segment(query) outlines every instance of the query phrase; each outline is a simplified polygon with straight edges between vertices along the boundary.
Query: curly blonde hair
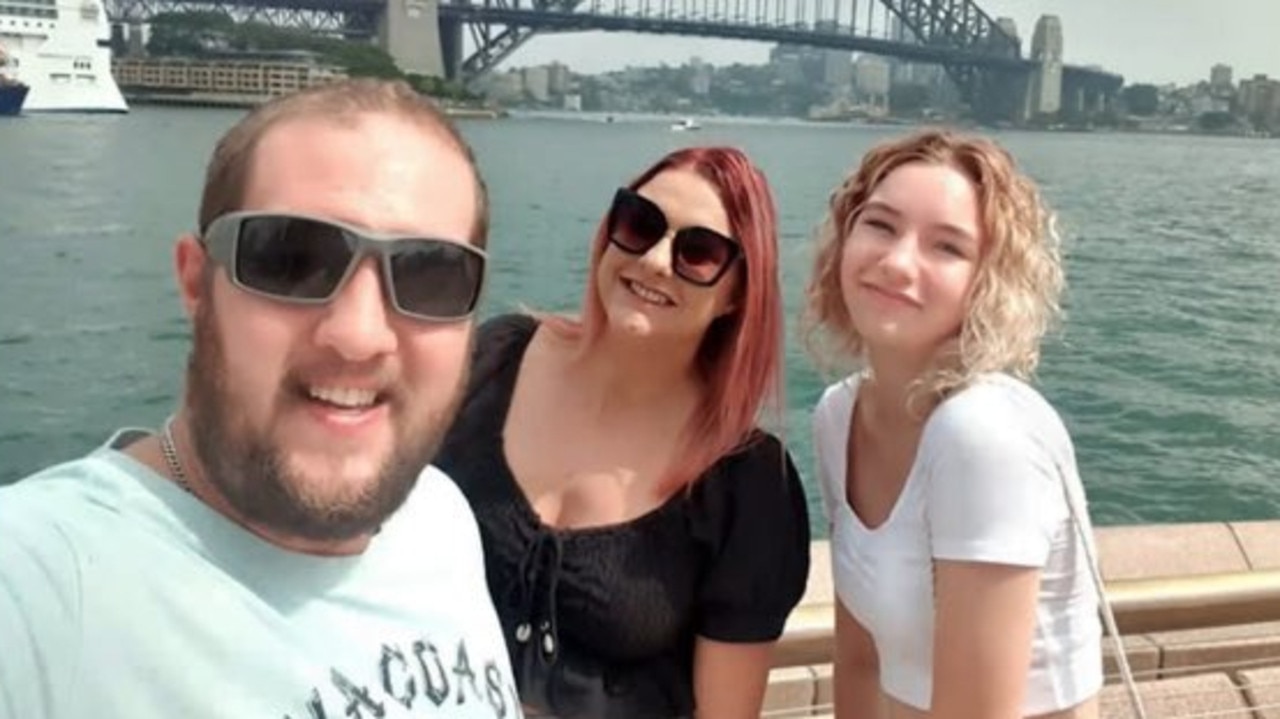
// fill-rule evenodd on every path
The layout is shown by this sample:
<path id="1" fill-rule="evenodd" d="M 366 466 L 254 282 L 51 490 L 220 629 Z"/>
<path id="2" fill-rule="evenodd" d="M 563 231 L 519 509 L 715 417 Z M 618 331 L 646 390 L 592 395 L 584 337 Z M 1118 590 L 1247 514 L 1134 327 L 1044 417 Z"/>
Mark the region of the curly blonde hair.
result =
<path id="1" fill-rule="evenodd" d="M 1043 200 L 1035 183 L 1021 172 L 1010 154 L 991 140 L 933 128 L 879 145 L 865 155 L 859 167 L 831 193 L 828 211 L 818 231 L 816 260 L 806 294 L 805 326 L 806 342 L 816 359 L 830 367 L 830 359 L 863 360 L 864 340 L 854 327 L 841 290 L 840 266 L 844 243 L 874 190 L 896 169 L 911 162 L 948 166 L 969 179 L 975 191 L 984 246 L 967 300 L 968 307 L 958 336 L 938 353 L 930 373 L 918 379 L 916 388 L 937 401 L 970 383 L 978 375 L 999 370 L 1028 380 L 1039 361 L 1041 339 L 1061 318 L 1060 298 L 1065 284 L 1055 217 Z"/>

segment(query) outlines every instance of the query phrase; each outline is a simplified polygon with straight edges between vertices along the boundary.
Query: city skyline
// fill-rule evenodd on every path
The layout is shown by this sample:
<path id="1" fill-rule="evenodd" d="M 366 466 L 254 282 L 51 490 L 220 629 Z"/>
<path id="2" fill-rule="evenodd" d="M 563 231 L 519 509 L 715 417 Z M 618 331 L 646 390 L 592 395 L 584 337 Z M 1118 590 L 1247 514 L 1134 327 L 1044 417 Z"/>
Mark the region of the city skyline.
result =
<path id="1" fill-rule="evenodd" d="M 1214 3 L 1198 0 L 1171 3 L 1167 0 L 1125 0 L 1121 4 L 1105 0 L 977 0 L 992 18 L 1006 16 L 1016 20 L 1025 55 L 1037 20 L 1043 14 L 1059 15 L 1064 29 L 1065 61 L 1075 65 L 1098 65 L 1124 76 L 1127 83 L 1186 84 L 1208 78 L 1211 66 L 1220 63 L 1232 66 L 1235 81 L 1259 74 L 1280 75 L 1280 52 L 1276 52 L 1275 28 L 1280 27 L 1280 3 L 1273 0 L 1224 0 Z M 694 56 L 719 66 L 735 63 L 761 64 L 767 61 L 770 43 L 625 33 L 594 32 L 535 36 L 503 63 L 503 68 L 562 62 L 577 72 L 592 73 L 657 64 L 681 65 Z"/>

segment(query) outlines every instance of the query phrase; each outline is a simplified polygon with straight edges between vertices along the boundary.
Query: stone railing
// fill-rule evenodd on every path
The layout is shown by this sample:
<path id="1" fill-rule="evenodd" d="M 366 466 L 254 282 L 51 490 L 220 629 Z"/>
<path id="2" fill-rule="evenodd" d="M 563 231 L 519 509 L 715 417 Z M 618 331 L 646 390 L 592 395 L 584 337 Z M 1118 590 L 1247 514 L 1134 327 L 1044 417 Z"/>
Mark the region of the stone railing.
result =
<path id="1" fill-rule="evenodd" d="M 1103 579 L 1121 631 L 1125 650 L 1149 717 L 1159 719 L 1280 719 L 1280 521 L 1117 526 L 1096 529 Z M 834 600 L 830 574 L 829 544 L 821 540 L 812 544 L 812 567 L 807 593 L 790 618 L 775 655 L 764 712 L 767 717 L 830 716 L 832 711 L 831 670 Z M 1101 698 L 1103 718 L 1133 717 L 1126 688 L 1120 682 L 1112 639 L 1104 638 L 1104 666 L 1108 683 Z"/>

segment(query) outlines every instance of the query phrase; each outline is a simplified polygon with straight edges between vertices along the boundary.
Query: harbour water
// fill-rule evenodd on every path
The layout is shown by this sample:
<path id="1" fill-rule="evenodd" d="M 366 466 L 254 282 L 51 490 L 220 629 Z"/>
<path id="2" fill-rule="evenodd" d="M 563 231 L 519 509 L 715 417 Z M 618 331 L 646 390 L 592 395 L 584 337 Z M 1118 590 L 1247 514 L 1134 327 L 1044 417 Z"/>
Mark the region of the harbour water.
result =
<path id="1" fill-rule="evenodd" d="M 1068 257 L 1068 322 L 1048 345 L 1039 375 L 1041 389 L 1058 407 L 1072 432 L 1095 519 L 1100 524 L 1280 517 L 1280 155 L 1280 142 L 1202 137 L 1011 133 L 997 135 L 1040 182 L 1060 213 Z M 156 426 L 173 407 L 190 337 L 173 288 L 170 247 L 177 233 L 193 226 L 204 165 L 213 142 L 241 111 L 143 107 L 123 117 L 38 116 L 0 123 L 0 483 L 11 482 L 45 465 L 87 452 L 120 426 Z M 797 321 L 812 256 L 812 235 L 830 188 L 874 141 L 904 129 L 707 119 L 698 133 L 672 133 L 665 119 L 522 118 L 462 122 L 491 188 L 493 271 L 485 315 L 527 305 L 556 310 L 575 307 L 583 284 L 588 241 L 616 186 L 671 148 L 691 143 L 728 143 L 746 148 L 773 182 L 782 223 L 781 252 L 788 321 L 786 437 L 808 481 L 812 463 L 807 413 L 826 381 L 801 348 Z"/>

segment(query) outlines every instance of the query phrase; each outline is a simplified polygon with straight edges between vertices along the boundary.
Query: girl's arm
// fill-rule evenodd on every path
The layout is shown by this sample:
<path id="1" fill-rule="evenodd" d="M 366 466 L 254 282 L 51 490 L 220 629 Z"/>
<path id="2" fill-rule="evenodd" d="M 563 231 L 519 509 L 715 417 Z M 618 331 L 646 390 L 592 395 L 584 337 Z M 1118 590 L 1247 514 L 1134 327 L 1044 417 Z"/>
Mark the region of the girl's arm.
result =
<path id="1" fill-rule="evenodd" d="M 759 719 L 766 686 L 774 642 L 736 643 L 722 642 L 699 636 L 696 640 L 694 658 L 694 692 L 697 719 Z"/>
<path id="2" fill-rule="evenodd" d="M 870 634 L 848 611 L 838 599 L 835 611 L 835 649 L 833 682 L 836 719 L 879 719 L 884 716 L 883 703 L 879 682 L 879 665 L 873 638 Z"/>
<path id="3" fill-rule="evenodd" d="M 935 564 L 935 618 L 931 718 L 940 719 L 1017 719 L 1021 717 L 1031 652 L 1040 577 L 1039 568 L 974 562 L 938 560 Z"/>

